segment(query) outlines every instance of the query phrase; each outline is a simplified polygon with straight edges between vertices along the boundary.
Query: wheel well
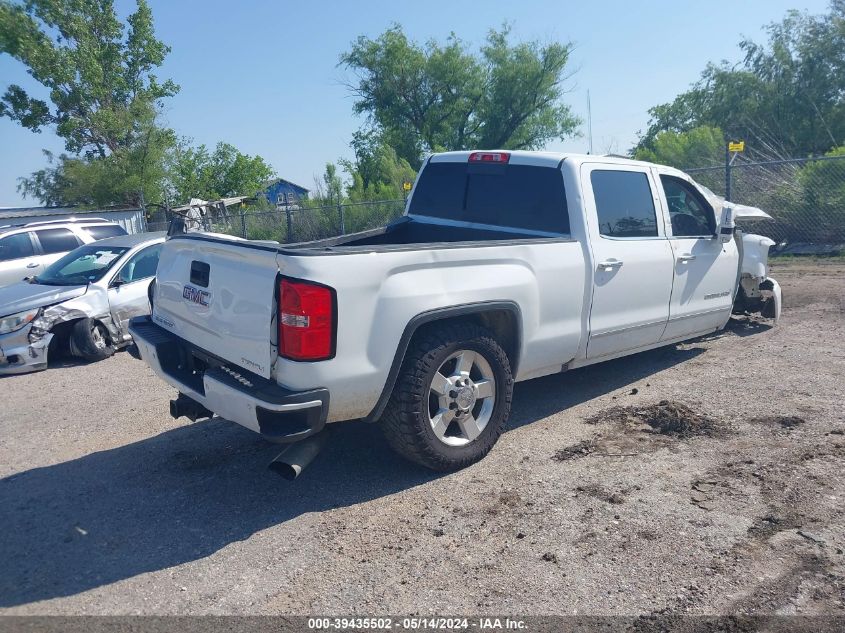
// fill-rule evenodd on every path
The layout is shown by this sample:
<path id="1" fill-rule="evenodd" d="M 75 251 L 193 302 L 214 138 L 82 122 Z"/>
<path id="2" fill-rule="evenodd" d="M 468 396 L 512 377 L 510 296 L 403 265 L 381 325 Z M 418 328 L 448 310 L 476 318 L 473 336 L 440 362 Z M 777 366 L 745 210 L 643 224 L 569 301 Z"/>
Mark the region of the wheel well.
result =
<path id="1" fill-rule="evenodd" d="M 467 322 L 473 323 L 490 330 L 507 355 L 512 371 L 515 375 L 519 357 L 519 349 L 520 343 L 518 318 L 514 311 L 506 309 L 498 309 L 474 313 L 457 316 L 440 318 L 421 325 L 414 333 L 410 340 L 411 343 L 424 332 L 449 324 Z"/>
<path id="2" fill-rule="evenodd" d="M 81 319 L 77 318 L 66 321 L 63 321 L 55 324 L 49 331 L 54 336 L 50 344 L 51 348 L 51 355 L 57 355 L 62 356 L 71 354 L 71 334 L 74 324 Z"/>
<path id="3" fill-rule="evenodd" d="M 521 342 L 521 318 L 519 307 L 514 302 L 492 302 L 488 304 L 480 304 L 460 306 L 421 314 L 412 319 L 401 339 L 392 365 L 380 397 L 372 411 L 363 419 L 370 422 L 378 420 L 384 410 L 409 346 L 421 334 L 446 324 L 465 322 L 475 323 L 490 330 L 507 355 L 513 376 L 517 372 Z"/>

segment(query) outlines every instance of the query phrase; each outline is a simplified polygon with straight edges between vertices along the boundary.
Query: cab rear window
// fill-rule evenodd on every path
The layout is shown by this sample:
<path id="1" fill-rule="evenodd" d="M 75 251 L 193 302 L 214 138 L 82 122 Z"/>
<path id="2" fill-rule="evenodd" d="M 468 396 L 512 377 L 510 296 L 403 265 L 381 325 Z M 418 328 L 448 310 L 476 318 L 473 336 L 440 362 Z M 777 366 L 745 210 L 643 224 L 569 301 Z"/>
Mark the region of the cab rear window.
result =
<path id="1" fill-rule="evenodd" d="M 476 164 L 444 162 L 428 164 L 423 170 L 415 189 L 408 213 L 423 216 L 559 234 L 570 234 L 569 220 L 562 174 L 559 169 L 551 167 L 505 164 Z"/>

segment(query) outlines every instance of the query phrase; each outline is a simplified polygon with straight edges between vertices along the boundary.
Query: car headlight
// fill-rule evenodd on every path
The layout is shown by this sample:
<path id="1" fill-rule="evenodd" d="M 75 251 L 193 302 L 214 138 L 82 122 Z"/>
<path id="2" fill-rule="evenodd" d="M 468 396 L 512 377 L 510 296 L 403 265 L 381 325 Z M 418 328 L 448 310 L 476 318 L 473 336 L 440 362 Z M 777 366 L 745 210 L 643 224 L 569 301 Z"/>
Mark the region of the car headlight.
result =
<path id="1" fill-rule="evenodd" d="M 0 334 L 5 334 L 13 332 L 20 329 L 34 320 L 39 314 L 40 308 L 33 309 L 6 316 L 0 318 Z"/>

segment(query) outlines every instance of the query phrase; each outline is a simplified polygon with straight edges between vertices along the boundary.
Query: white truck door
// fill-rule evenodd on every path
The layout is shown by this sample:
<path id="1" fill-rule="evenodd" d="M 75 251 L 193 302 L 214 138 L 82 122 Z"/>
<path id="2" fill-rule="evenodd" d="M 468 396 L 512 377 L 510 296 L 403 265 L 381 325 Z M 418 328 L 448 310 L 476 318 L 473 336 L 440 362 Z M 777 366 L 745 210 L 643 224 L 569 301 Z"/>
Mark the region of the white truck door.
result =
<path id="1" fill-rule="evenodd" d="M 708 332 L 724 326 L 731 314 L 739 264 L 739 253 L 735 242 L 721 243 L 717 236 L 716 215 L 714 210 L 697 188 L 684 177 L 658 168 L 661 203 L 668 213 L 669 222 L 666 228 L 674 254 L 674 279 L 668 324 L 662 338 L 666 341 Z"/>
<path id="2" fill-rule="evenodd" d="M 590 163 L 582 165 L 582 183 L 594 270 L 594 285 L 589 320 L 588 359 L 601 358 L 659 342 L 668 321 L 674 259 L 662 222 L 658 220 L 658 198 L 652 173 L 647 168 L 627 165 Z"/>

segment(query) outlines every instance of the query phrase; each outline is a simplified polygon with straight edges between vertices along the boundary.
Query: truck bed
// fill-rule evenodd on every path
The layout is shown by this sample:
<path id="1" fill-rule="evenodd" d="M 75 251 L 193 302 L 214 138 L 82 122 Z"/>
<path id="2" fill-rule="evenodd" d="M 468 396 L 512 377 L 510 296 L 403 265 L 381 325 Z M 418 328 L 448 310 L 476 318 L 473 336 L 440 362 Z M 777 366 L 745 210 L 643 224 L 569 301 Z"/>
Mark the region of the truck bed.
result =
<path id="1" fill-rule="evenodd" d="M 282 246 L 282 251 L 327 250 L 339 249 L 343 251 L 358 250 L 406 250 L 410 247 L 456 243 L 468 244 L 493 241 L 535 240 L 566 236 L 514 229 L 496 229 L 466 225 L 453 225 L 418 221 L 406 216 L 386 226 L 373 230 L 322 240 Z M 373 247 L 397 247 L 386 249 Z"/>

